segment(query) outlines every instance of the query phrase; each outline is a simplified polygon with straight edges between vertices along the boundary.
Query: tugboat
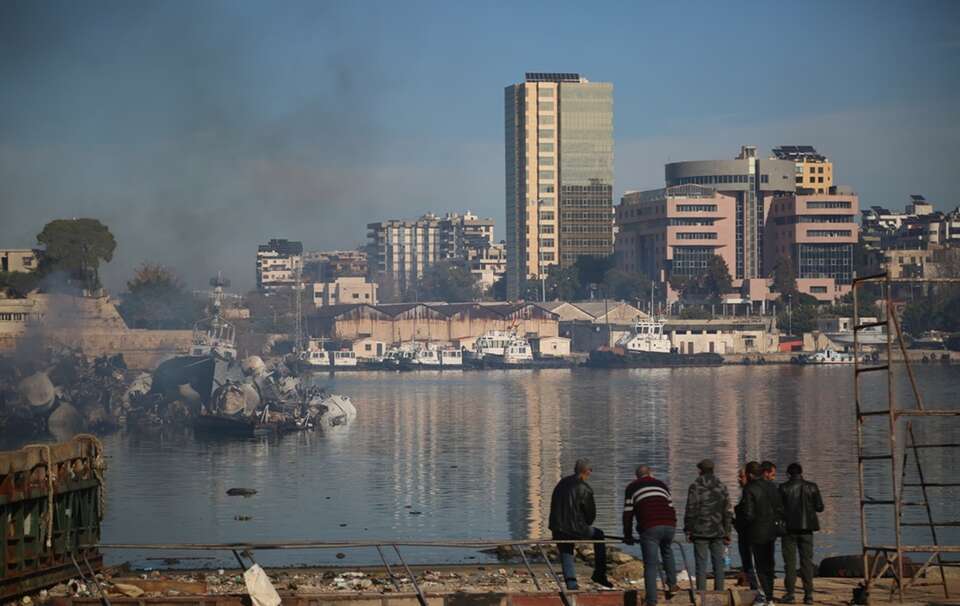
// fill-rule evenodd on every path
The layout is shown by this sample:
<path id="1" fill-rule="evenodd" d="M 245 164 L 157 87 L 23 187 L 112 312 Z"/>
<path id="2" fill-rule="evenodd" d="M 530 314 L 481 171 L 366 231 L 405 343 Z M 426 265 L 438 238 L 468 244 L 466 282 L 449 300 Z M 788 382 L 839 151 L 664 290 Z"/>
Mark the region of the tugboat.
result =
<path id="1" fill-rule="evenodd" d="M 723 364 L 723 358 L 720 354 L 706 352 L 686 354 L 678 352 L 672 345 L 669 338 L 663 331 L 665 323 L 661 318 L 660 319 L 638 320 L 630 333 L 616 342 L 613 348 L 603 348 L 591 352 L 586 365 L 590 367 L 605 368 L 648 368 L 686 366 L 715 366 Z"/>
<path id="2" fill-rule="evenodd" d="M 533 356 L 532 349 L 528 341 L 513 332 L 492 331 L 478 337 L 470 354 L 470 361 L 476 365 L 483 367 L 502 368 L 521 368 L 530 366 L 533 362 Z"/>

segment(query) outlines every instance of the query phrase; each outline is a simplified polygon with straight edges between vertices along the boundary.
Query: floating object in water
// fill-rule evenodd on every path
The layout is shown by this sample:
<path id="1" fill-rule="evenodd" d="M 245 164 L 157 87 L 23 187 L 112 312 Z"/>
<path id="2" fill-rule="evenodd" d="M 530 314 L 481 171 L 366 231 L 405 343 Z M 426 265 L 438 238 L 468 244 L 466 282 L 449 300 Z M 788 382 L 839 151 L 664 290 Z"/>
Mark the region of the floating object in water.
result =
<path id="1" fill-rule="evenodd" d="M 257 494 L 257 489 L 241 488 L 231 488 L 226 491 L 227 496 L 241 496 L 248 497 Z"/>

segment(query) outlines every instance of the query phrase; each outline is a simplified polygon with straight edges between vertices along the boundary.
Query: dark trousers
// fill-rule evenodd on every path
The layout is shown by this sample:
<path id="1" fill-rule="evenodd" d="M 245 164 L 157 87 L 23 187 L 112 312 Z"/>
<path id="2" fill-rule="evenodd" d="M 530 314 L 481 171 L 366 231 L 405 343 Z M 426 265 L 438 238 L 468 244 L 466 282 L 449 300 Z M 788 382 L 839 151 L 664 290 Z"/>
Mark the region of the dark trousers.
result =
<path id="1" fill-rule="evenodd" d="M 797 573 L 797 556 L 799 551 L 800 565 L 799 569 L 804 591 L 805 597 L 812 597 L 813 591 L 813 533 L 790 533 L 781 538 L 781 545 L 785 568 L 785 588 L 788 595 L 794 595 Z"/>
<path id="2" fill-rule="evenodd" d="M 774 540 L 767 543 L 753 543 L 752 549 L 757 576 L 761 590 L 768 601 L 773 599 L 773 590 L 775 575 L 775 549 L 776 541 Z"/>
<path id="3" fill-rule="evenodd" d="M 708 557 L 712 562 L 712 567 L 714 575 L 714 591 L 724 591 L 724 544 L 721 538 L 693 538 L 695 562 L 696 585 L 698 590 L 707 590 L 707 565 Z"/>
<path id="4" fill-rule="evenodd" d="M 560 557 L 563 576 L 568 589 L 577 589 L 577 584 L 575 566 L 574 543 L 562 543 L 557 545 Z M 594 578 L 606 578 L 606 560 L 605 543 L 599 542 L 593 544 L 594 552 Z M 573 540 L 587 538 L 601 541 L 606 537 L 601 529 L 590 528 L 590 535 L 586 537 L 573 536 L 562 533 L 553 533 L 553 538 L 557 540 Z"/>
<path id="5" fill-rule="evenodd" d="M 746 534 L 738 532 L 738 549 L 742 565 L 742 570 L 748 581 L 750 589 L 757 590 L 758 586 L 755 569 L 753 561 L 752 547 Z"/>

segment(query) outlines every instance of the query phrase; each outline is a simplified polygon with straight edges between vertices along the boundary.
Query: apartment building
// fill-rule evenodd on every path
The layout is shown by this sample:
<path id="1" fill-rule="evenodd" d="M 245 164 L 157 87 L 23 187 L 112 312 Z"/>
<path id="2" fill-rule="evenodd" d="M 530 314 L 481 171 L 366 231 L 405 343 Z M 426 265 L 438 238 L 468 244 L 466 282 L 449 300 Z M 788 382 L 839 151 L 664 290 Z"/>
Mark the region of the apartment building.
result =
<path id="1" fill-rule="evenodd" d="M 523 82 L 505 88 L 505 150 L 507 289 L 508 298 L 516 298 L 523 280 L 542 277 L 551 265 L 572 266 L 579 256 L 608 256 L 613 250 L 613 87 L 610 83 L 591 82 L 577 73 L 527 73 Z"/>
<path id="2" fill-rule="evenodd" d="M 373 305 L 378 304 L 378 285 L 367 281 L 364 276 L 342 276 L 328 282 L 316 282 L 312 284 L 314 305 L 321 308 L 326 306 L 363 303 Z"/>
<path id="3" fill-rule="evenodd" d="M 753 299 L 770 298 L 769 278 L 779 257 L 788 253 L 796 264 L 801 290 L 823 299 L 832 299 L 848 290 L 852 274 L 852 250 L 858 234 L 854 218 L 858 211 L 858 200 L 854 193 L 831 186 L 831 193 L 817 194 L 806 188 L 797 193 L 794 161 L 775 159 L 759 160 L 755 148 L 744 146 L 735 160 L 677 162 L 665 165 L 666 188 L 626 193 L 617 208 L 616 264 L 623 270 L 639 273 L 668 284 L 672 278 L 692 278 L 703 274 L 712 258 L 718 255 L 726 261 L 734 284 Z M 672 301 L 679 295 L 668 286 L 667 298 Z"/>
<path id="4" fill-rule="evenodd" d="M 271 239 L 268 243 L 259 245 L 256 258 L 256 278 L 257 288 L 262 291 L 274 291 L 280 289 L 294 287 L 298 278 L 298 273 L 302 271 L 303 255 L 303 247 L 302 242 L 283 239 Z"/>
<path id="5" fill-rule="evenodd" d="M 364 276 L 368 275 L 368 259 L 367 252 L 363 250 L 335 250 L 333 251 L 315 251 L 305 252 L 303 257 L 304 269 L 304 276 L 311 281 L 322 282 L 329 282 L 341 277 Z"/>
<path id="6" fill-rule="evenodd" d="M 770 205 L 766 222 L 765 254 L 767 275 L 771 274 L 779 258 L 789 258 L 795 272 L 798 290 L 824 301 L 832 301 L 850 291 L 854 272 L 853 252 L 859 236 L 859 227 L 855 220 L 858 210 L 859 197 L 849 189 L 834 187 L 829 194 L 795 193 L 775 197 Z"/>
<path id="7" fill-rule="evenodd" d="M 41 251 L 34 249 L 0 249 L 0 272 L 20 272 L 27 273 L 36 270 L 39 264 Z"/>
<path id="8" fill-rule="evenodd" d="M 773 158 L 793 162 L 795 167 L 795 178 L 796 188 L 798 192 L 806 191 L 823 194 L 828 192 L 833 185 L 833 165 L 831 161 L 811 146 L 794 146 L 784 145 L 773 149 Z"/>
<path id="9" fill-rule="evenodd" d="M 417 282 L 431 265 L 445 259 L 459 259 L 468 260 L 485 256 L 484 250 L 494 245 L 494 219 L 482 219 L 468 211 L 463 214 L 449 213 L 442 217 L 429 213 L 415 220 L 395 219 L 368 224 L 368 248 L 369 269 L 368 276 L 390 293 L 387 298 L 398 298 L 416 286 Z"/>

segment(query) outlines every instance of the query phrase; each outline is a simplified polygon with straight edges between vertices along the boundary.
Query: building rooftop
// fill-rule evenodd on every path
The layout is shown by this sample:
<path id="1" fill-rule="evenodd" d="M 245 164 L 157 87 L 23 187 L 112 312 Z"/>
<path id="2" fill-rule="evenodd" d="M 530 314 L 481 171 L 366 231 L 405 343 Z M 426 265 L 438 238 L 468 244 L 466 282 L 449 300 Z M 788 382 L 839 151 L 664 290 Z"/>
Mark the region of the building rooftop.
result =
<path id="1" fill-rule="evenodd" d="M 303 250 L 302 242 L 298 241 L 291 241 L 284 239 L 271 239 L 268 244 L 258 246 L 258 252 L 269 252 L 273 251 L 287 255 L 298 255 L 302 254 Z"/>
<path id="2" fill-rule="evenodd" d="M 794 161 L 803 160 L 824 161 L 828 158 L 817 152 L 813 146 L 805 145 L 796 146 L 792 145 L 785 145 L 773 148 L 772 152 L 777 159 Z"/>
<path id="3" fill-rule="evenodd" d="M 525 75 L 525 82 L 586 82 L 586 79 L 582 78 L 580 74 L 576 73 L 533 72 L 527 72 Z"/>

